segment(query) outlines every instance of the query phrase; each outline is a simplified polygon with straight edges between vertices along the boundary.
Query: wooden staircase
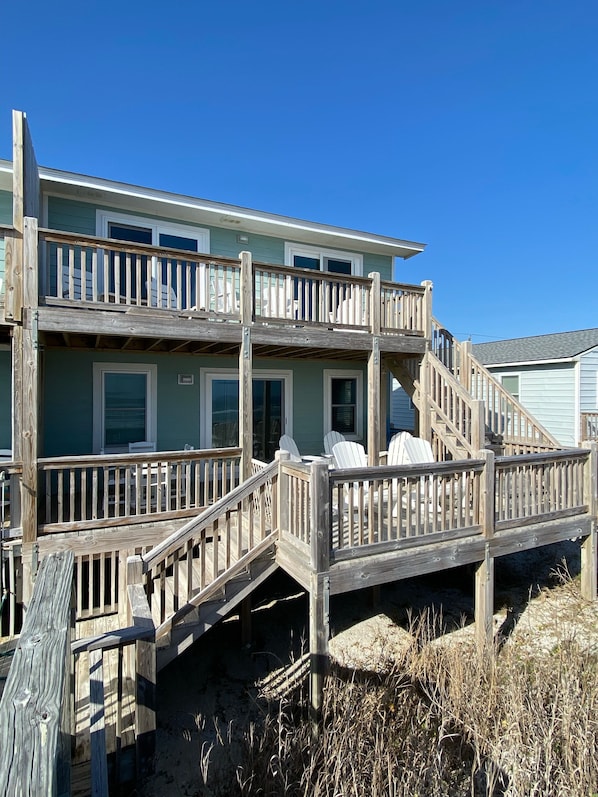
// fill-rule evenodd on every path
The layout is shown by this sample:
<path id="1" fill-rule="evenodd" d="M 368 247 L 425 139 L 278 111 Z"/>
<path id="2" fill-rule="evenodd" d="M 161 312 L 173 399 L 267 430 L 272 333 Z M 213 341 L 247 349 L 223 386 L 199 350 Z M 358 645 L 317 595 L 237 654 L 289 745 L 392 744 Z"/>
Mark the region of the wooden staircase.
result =
<path id="1" fill-rule="evenodd" d="M 498 453 L 519 454 L 560 449 L 560 444 L 494 377 L 472 354 L 470 342 L 462 343 L 433 319 L 431 346 L 421 360 L 387 360 L 388 367 L 412 400 L 419 412 L 420 424 L 419 434 L 431 441 L 438 459 L 460 459 L 473 456 L 482 448 L 491 447 Z"/>
<path id="2" fill-rule="evenodd" d="M 273 497 L 277 494 L 273 487 L 278 477 L 278 461 L 267 465 L 260 464 L 260 470 L 148 552 L 128 560 L 128 584 L 142 583 L 146 593 L 156 630 L 157 668 L 161 669 L 183 652 L 208 630 L 232 611 L 277 569 L 275 557 L 278 532 L 276 525 L 277 511 Z"/>

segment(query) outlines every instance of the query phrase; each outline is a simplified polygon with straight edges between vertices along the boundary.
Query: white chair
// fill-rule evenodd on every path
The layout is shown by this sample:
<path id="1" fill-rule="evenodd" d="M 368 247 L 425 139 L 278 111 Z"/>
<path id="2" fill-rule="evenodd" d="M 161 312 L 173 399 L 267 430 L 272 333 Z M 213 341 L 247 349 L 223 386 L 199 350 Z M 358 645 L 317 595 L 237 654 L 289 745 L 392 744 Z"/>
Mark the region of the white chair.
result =
<path id="1" fill-rule="evenodd" d="M 343 434 L 334 430 L 330 430 L 324 437 L 324 451 L 326 455 L 333 455 L 333 446 L 337 443 L 342 442 L 346 439 Z"/>
<path id="2" fill-rule="evenodd" d="M 68 265 L 62 266 L 62 273 L 61 298 L 76 300 L 93 301 L 93 276 L 91 272 L 85 271 L 85 276 L 80 268 L 69 269 Z M 83 280 L 85 280 L 85 287 L 83 293 Z"/>
<path id="3" fill-rule="evenodd" d="M 135 453 L 156 452 L 156 441 L 137 441 L 135 442 L 129 442 L 128 447 L 129 453 Z"/>
<path id="4" fill-rule="evenodd" d="M 404 464 L 408 464 L 405 449 L 405 442 L 413 436 L 408 431 L 403 431 L 395 434 L 391 439 L 388 446 L 387 459 L 387 465 L 391 465 L 395 466 Z"/>
<path id="5" fill-rule="evenodd" d="M 160 508 L 168 508 L 167 502 L 169 494 L 169 479 L 167 467 L 160 463 L 143 463 L 131 466 L 131 474 L 132 478 L 130 504 L 132 509 L 137 509 L 137 504 L 139 500 L 139 509 L 144 510 L 149 506 L 150 508 L 156 507 L 160 502 Z M 129 453 L 151 453 L 156 452 L 156 443 L 152 441 L 137 441 L 128 443 Z"/>
<path id="6" fill-rule="evenodd" d="M 367 467 L 367 456 L 363 445 L 353 441 L 344 440 L 334 444 L 332 450 L 335 461 L 340 469 L 349 468 L 362 468 Z"/>
<path id="7" fill-rule="evenodd" d="M 296 320 L 298 303 L 294 297 L 294 284 L 290 278 L 286 278 L 283 282 L 275 281 L 263 286 L 262 291 L 262 298 L 261 313 L 263 318 L 283 319 Z"/>
<path id="8" fill-rule="evenodd" d="M 288 435 L 285 434 L 280 437 L 279 442 L 279 448 L 281 451 L 285 451 L 289 453 L 289 457 L 291 461 L 297 462 L 301 462 L 301 456 L 298 449 L 297 445 L 294 439 Z"/>

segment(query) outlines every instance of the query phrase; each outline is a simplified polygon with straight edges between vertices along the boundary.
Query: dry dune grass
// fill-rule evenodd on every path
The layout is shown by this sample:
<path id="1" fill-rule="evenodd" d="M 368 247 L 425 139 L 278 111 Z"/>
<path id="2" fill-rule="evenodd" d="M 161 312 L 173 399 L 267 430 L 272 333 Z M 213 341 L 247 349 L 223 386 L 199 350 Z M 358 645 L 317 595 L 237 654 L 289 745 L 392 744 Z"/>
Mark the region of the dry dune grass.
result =
<path id="1" fill-rule="evenodd" d="M 306 709 L 305 688 L 292 696 L 271 702 L 262 722 L 253 725 L 245 735 L 242 762 L 236 768 L 234 782 L 209 784 L 209 756 L 205 750 L 203 794 L 222 795 L 304 796 L 419 795 L 423 797 L 466 797 L 486 795 L 506 797 L 554 796 L 593 797 L 598 793 L 598 662 L 595 639 L 577 639 L 571 615 L 587 612 L 588 605 L 581 600 L 573 583 L 568 582 L 552 593 L 548 618 L 550 649 L 543 644 L 532 650 L 525 631 L 483 657 L 477 653 L 469 635 L 458 637 L 458 643 L 448 643 L 441 615 L 430 610 L 418 616 L 411 626 L 408 645 L 405 633 L 391 650 L 387 636 L 372 638 L 367 670 L 335 663 L 327 681 L 321 733 L 315 742 Z M 549 602 L 538 595 L 540 609 Z"/>

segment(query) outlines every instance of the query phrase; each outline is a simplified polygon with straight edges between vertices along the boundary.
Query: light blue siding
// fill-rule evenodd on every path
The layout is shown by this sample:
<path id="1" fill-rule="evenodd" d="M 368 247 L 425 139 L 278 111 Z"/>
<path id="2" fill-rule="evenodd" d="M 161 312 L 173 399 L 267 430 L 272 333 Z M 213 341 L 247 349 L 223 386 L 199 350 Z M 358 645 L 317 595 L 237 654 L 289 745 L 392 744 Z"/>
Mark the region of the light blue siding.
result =
<path id="1" fill-rule="evenodd" d="M 0 224 L 11 225 L 12 223 L 12 196 L 10 192 L 4 191 L 0 191 Z M 5 253 L 5 245 L 4 238 L 0 236 L 0 279 L 2 286 L 1 293 L 4 289 Z"/>
<path id="2" fill-rule="evenodd" d="M 157 446 L 161 450 L 180 449 L 187 443 L 199 448 L 201 420 L 206 408 L 201 394 L 201 369 L 215 370 L 219 368 L 238 369 L 237 357 L 219 358 L 182 355 L 155 355 L 50 349 L 46 353 L 44 391 L 44 431 L 43 456 L 74 455 L 89 453 L 93 450 L 93 362 L 107 362 L 155 364 L 157 368 Z M 259 360 L 254 363 L 254 376 L 259 376 L 260 369 L 293 371 L 293 435 L 303 453 L 321 454 L 323 449 L 323 369 L 337 368 L 346 370 L 346 362 L 326 361 L 291 363 L 287 360 Z M 193 385 L 178 385 L 178 373 L 193 374 Z M 364 366 L 363 429 L 367 429 L 365 385 L 367 381 Z"/>
<path id="3" fill-rule="evenodd" d="M 390 421 L 391 430 L 398 431 L 408 431 L 413 432 L 415 427 L 415 412 L 410 398 L 396 379 L 393 379 L 392 386 Z"/>
<path id="4" fill-rule="evenodd" d="M 214 227 L 198 224 L 196 226 L 210 231 L 210 253 L 217 256 L 235 258 L 244 250 L 251 251 L 254 260 L 283 266 L 285 242 L 292 241 L 248 232 L 249 242 L 240 244 L 237 239 L 240 230 Z M 110 207 L 83 202 L 79 202 L 51 195 L 48 199 L 48 228 L 88 235 L 96 235 L 96 210 L 110 211 Z M 379 271 L 383 279 L 393 280 L 393 266 L 392 257 L 373 254 L 364 254 L 364 276 L 373 271 Z M 175 219 L 131 212 L 119 208 L 114 211 L 161 221 L 189 225 L 189 221 L 180 221 Z"/>
<path id="5" fill-rule="evenodd" d="M 500 375 L 519 374 L 519 401 L 563 446 L 577 446 L 576 433 L 576 372 L 574 363 L 561 363 L 559 364 L 545 364 L 507 368 L 488 368 L 491 372 L 499 376 L 500 382 Z"/>
<path id="6" fill-rule="evenodd" d="M 598 410 L 598 346 L 582 355 L 580 358 L 580 412 L 594 412 Z"/>
<path id="7" fill-rule="evenodd" d="M 12 406 L 12 394 L 11 355 L 9 350 L 0 350 L 0 448 L 12 448 L 12 434 L 11 430 Z"/>

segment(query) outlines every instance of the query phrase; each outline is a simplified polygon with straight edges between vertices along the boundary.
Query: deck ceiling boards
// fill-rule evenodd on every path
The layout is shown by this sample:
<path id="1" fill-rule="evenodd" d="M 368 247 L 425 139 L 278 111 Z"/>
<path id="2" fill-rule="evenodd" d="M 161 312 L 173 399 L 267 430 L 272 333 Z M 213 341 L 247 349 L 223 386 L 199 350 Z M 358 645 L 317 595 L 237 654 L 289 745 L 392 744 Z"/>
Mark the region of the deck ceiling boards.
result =
<path id="1" fill-rule="evenodd" d="M 88 334 L 61 332 L 46 332 L 44 339 L 45 349 L 63 349 L 109 351 L 167 354 L 183 354 L 209 356 L 238 356 L 240 348 L 236 343 L 159 338 L 153 339 L 131 337 L 127 338 L 104 334 Z M 361 351 L 329 348 L 284 347 L 258 344 L 253 346 L 254 358 L 280 358 L 292 360 L 305 359 L 317 359 L 340 360 L 364 362 L 368 355 Z"/>

